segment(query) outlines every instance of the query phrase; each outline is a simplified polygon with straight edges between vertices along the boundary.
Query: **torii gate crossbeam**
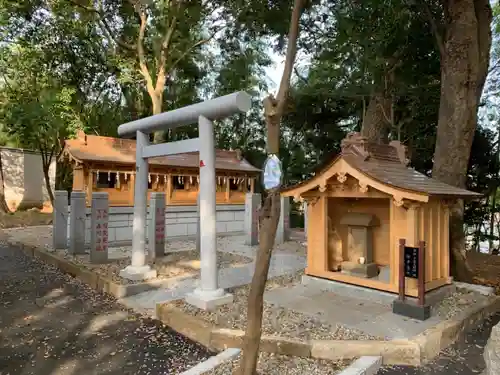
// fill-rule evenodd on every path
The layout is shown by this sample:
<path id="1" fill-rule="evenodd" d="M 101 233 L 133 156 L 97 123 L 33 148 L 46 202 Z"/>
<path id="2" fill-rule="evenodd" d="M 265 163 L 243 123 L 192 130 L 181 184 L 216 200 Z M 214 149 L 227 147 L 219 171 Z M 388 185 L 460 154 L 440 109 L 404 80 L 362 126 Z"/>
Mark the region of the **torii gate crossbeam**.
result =
<path id="1" fill-rule="evenodd" d="M 251 98 L 246 92 L 237 92 L 232 94 L 123 124 L 118 127 L 118 135 L 124 137 L 131 137 L 136 136 L 136 167 L 134 201 L 132 252 L 131 265 L 120 271 L 120 277 L 136 280 L 142 280 L 156 276 L 156 272 L 145 263 L 147 210 L 148 175 L 149 171 L 148 158 L 153 157 L 170 155 L 187 152 L 199 151 L 200 159 L 200 185 L 199 189 L 200 211 L 200 244 L 201 278 L 199 287 L 185 298 L 188 302 L 201 308 L 208 309 L 216 305 L 232 301 L 232 296 L 218 286 L 216 228 L 216 183 L 214 134 L 213 121 L 225 118 L 237 113 L 243 113 L 249 111 L 251 104 Z M 184 125 L 188 125 L 198 123 L 199 138 L 161 144 L 149 145 L 149 134 L 156 131 L 171 129 Z"/>

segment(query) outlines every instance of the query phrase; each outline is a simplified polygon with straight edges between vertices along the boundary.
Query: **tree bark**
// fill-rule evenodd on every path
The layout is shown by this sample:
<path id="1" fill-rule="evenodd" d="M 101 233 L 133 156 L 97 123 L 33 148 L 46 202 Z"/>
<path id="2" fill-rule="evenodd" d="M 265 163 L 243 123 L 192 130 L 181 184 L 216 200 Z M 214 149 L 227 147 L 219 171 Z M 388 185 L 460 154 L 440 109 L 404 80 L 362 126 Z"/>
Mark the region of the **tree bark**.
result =
<path id="1" fill-rule="evenodd" d="M 153 92 L 154 93 L 150 93 L 150 95 L 152 102 L 153 115 L 159 114 L 163 111 L 162 110 L 163 95 L 158 95 L 157 93 Z M 156 131 L 158 132 L 154 132 L 153 139 L 154 144 L 163 143 L 165 140 L 165 131 Z"/>
<path id="2" fill-rule="evenodd" d="M 490 207 L 490 217 L 489 240 L 489 251 L 491 255 L 493 248 L 493 242 L 495 222 L 495 215 L 497 202 L 496 199 L 499 186 L 500 174 L 500 169 L 496 173 L 496 177 L 493 185 L 492 192 L 487 198 L 487 202 Z M 497 139 L 497 148 L 495 158 L 496 162 L 500 160 L 500 123 L 497 129 L 498 138 Z M 489 202 L 491 196 L 491 206 Z"/>
<path id="3" fill-rule="evenodd" d="M 270 262 L 280 216 L 281 207 L 280 194 L 279 190 L 267 192 L 260 214 L 259 248 L 257 253 L 255 267 L 248 298 L 247 315 L 247 325 L 243 345 L 243 353 L 240 363 L 240 374 L 245 375 L 255 375 L 256 371 L 260 344 L 263 309 L 263 296 L 267 280 Z M 271 95 L 265 98 L 263 103 L 267 130 L 267 146 L 268 154 L 279 155 L 280 137 L 280 123 L 284 113 L 291 81 L 291 76 L 295 62 L 299 32 L 300 19 L 306 0 L 294 0 L 288 36 L 288 42 L 284 69 L 276 99 Z"/>
<path id="4" fill-rule="evenodd" d="M 42 168 L 44 176 L 45 183 L 48 195 L 52 205 L 54 204 L 54 194 L 50 182 L 50 178 L 49 174 L 50 166 L 56 150 L 56 146 L 53 146 L 48 152 L 46 148 L 40 146 L 39 150 L 41 154 L 42 164 Z"/>
<path id="5" fill-rule="evenodd" d="M 49 169 L 50 171 L 50 164 L 47 166 L 43 166 L 43 171 L 45 182 L 46 187 L 52 206 L 54 203 L 54 199 L 55 201 L 54 195 L 50 182 Z"/>
<path id="6" fill-rule="evenodd" d="M 465 188 L 470 153 L 477 122 L 477 109 L 489 66 L 489 51 L 491 44 L 491 35 L 490 26 L 492 18 L 491 7 L 488 0 L 443 0 L 445 16 L 445 31 L 443 36 L 436 35 L 441 54 L 441 92 L 436 144 L 434 156 L 433 177 L 450 185 Z M 457 279 L 469 282 L 472 278 L 472 271 L 467 263 L 465 251 L 465 235 L 463 225 L 463 202 L 459 201 L 450 206 L 450 240 L 451 272 Z"/>
<path id="7" fill-rule="evenodd" d="M 370 142 L 386 144 L 389 142 L 389 135 L 391 127 L 391 120 L 390 115 L 391 113 L 392 99 L 388 97 L 383 91 L 378 91 L 371 96 L 369 103 L 363 118 L 361 133 Z"/>
<path id="8" fill-rule="evenodd" d="M 493 249 L 493 238 L 494 234 L 495 218 L 494 212 L 495 213 L 497 201 L 496 203 L 496 197 L 498 188 L 496 185 L 496 181 L 495 183 L 495 187 L 492 194 L 492 197 L 490 213 L 490 217 L 489 238 L 489 250 L 490 254 Z M 497 161 L 498 159 L 498 154 L 497 156 Z M 497 178 L 498 180 L 498 175 Z"/>

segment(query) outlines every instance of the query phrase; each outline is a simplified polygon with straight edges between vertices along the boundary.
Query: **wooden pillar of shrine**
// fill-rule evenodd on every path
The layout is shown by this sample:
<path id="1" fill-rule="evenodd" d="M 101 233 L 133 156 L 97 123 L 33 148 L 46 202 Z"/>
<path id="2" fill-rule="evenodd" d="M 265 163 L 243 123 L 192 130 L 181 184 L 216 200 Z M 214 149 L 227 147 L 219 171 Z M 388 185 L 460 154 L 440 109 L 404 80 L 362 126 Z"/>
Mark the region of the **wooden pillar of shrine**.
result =
<path id="1" fill-rule="evenodd" d="M 226 177 L 226 181 L 225 179 L 226 184 L 225 201 L 228 202 L 230 201 L 230 178 L 228 177 Z"/>
<path id="2" fill-rule="evenodd" d="M 73 181 L 72 190 L 76 190 L 83 191 L 85 190 L 85 181 L 84 170 L 82 165 L 77 165 L 73 170 Z"/>
<path id="3" fill-rule="evenodd" d="M 418 247 L 420 239 L 420 204 L 411 202 L 408 206 L 407 213 L 407 232 L 405 240 L 406 240 L 406 246 L 413 247 Z M 417 279 L 407 279 L 406 284 L 406 290 L 411 289 L 417 289 Z"/>
<path id="4" fill-rule="evenodd" d="M 166 205 L 170 205 L 171 204 L 173 189 L 172 173 L 167 175 L 166 186 Z"/>
<path id="5" fill-rule="evenodd" d="M 319 198 L 308 201 L 308 216 L 309 220 L 308 225 L 308 234 L 309 234 L 307 246 L 307 264 L 306 273 L 320 274 L 328 270 L 328 265 L 328 197 L 322 194 Z"/>
<path id="6" fill-rule="evenodd" d="M 92 198 L 93 187 L 94 183 L 93 176 L 93 170 L 91 169 L 88 170 L 87 179 L 86 199 L 86 202 L 87 206 L 90 206 Z"/>

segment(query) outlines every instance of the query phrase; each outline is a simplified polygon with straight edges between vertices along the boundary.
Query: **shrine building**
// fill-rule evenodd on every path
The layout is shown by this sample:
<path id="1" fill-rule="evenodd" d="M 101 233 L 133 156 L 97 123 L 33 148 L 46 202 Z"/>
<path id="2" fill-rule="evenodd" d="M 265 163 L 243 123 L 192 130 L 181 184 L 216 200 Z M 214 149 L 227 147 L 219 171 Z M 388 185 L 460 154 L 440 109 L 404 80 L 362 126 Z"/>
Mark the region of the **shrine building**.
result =
<path id="1" fill-rule="evenodd" d="M 62 154 L 62 159 L 70 160 L 73 170 L 73 190 L 86 191 L 87 205 L 90 205 L 92 192 L 109 192 L 109 206 L 133 206 L 135 169 L 136 144 L 135 140 L 92 135 L 88 135 L 80 131 L 75 139 L 66 140 Z M 166 206 L 196 206 L 199 186 L 199 153 L 183 153 L 170 156 L 149 158 L 149 174 L 148 197 L 151 192 L 166 192 Z M 216 177 L 217 181 L 216 200 L 218 205 L 244 205 L 246 192 L 254 192 L 255 182 L 261 171 L 244 159 L 239 151 L 216 150 Z"/>
<path id="2" fill-rule="evenodd" d="M 426 292 L 451 283 L 449 248 L 449 206 L 454 200 L 479 198 L 480 194 L 451 186 L 426 176 L 407 166 L 406 147 L 395 141 L 387 145 L 370 143 L 358 133 L 351 133 L 342 141 L 341 153 L 309 180 L 283 190 L 282 195 L 307 202 L 307 267 L 304 273 L 308 275 L 390 292 L 397 293 L 400 267 L 399 239 L 405 239 L 408 246 L 418 246 L 419 241 L 426 241 L 425 262 L 425 288 Z M 406 295 L 417 297 L 417 280 L 408 279 L 406 283 Z"/>

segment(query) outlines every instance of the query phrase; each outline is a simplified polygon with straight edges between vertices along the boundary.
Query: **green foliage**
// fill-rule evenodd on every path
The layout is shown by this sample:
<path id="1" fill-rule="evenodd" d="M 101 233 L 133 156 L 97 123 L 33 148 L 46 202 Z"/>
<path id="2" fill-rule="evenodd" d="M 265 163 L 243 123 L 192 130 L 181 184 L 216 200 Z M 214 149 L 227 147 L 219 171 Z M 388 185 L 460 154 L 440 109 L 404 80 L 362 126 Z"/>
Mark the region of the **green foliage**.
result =
<path id="1" fill-rule="evenodd" d="M 284 166 L 286 184 L 294 184 L 303 180 L 340 150 L 340 142 L 349 131 L 359 130 L 371 95 L 381 89 L 393 99 L 393 118 L 392 139 L 399 139 L 409 146 L 412 166 L 423 173 L 431 174 L 440 91 L 440 59 L 424 8 L 406 0 L 336 1 L 310 0 L 302 17 L 297 68 L 286 115 L 282 122 L 280 155 Z M 129 1 L 109 0 L 98 2 L 87 0 L 0 0 L 0 144 L 48 150 L 60 150 L 60 140 L 71 136 L 79 126 L 89 133 L 115 136 L 118 124 L 151 115 L 152 102 L 138 64 L 137 45 L 140 24 L 137 11 Z M 241 149 L 245 157 L 256 166 L 262 166 L 265 156 L 265 130 L 261 100 L 268 91 L 266 72 L 272 62 L 270 52 L 283 53 L 293 2 L 288 0 L 220 0 L 204 1 L 184 1 L 185 8 L 181 13 L 171 6 L 176 2 L 154 1 L 145 2 L 148 19 L 144 40 L 145 60 L 153 79 L 157 78 L 161 52 L 165 50 L 167 76 L 162 95 L 163 111 L 244 89 L 253 96 L 253 108 L 248 113 L 218 123 L 216 129 L 216 147 L 227 149 Z M 500 90 L 497 71 L 499 58 L 500 6 L 495 4 L 494 33 L 491 74 L 470 159 L 468 187 L 492 197 L 498 190 L 498 116 L 496 109 Z M 474 228 L 500 210 L 485 199 L 466 206 L 467 227 Z M 167 135 L 172 140 L 196 136 L 197 128 L 189 125 Z M 164 50 L 162 43 L 174 16 L 178 19 L 169 47 Z M 439 20 L 441 12 L 437 2 L 428 2 L 431 11 Z M 483 227 L 479 237 L 487 239 L 487 231 Z"/>
<path id="2" fill-rule="evenodd" d="M 43 53 L 34 49 L 17 45 L 12 45 L 3 49 L 2 54 L 2 69 L 5 73 L 4 77 L 6 89 L 2 91 L 1 112 L 5 131 L 16 138 L 20 146 L 38 150 L 45 155 L 55 156 L 60 148 L 61 143 L 64 139 L 72 136 L 81 125 L 78 115 L 72 106 L 73 100 L 76 90 L 62 85 L 57 78 L 37 69 L 43 60 Z"/>

